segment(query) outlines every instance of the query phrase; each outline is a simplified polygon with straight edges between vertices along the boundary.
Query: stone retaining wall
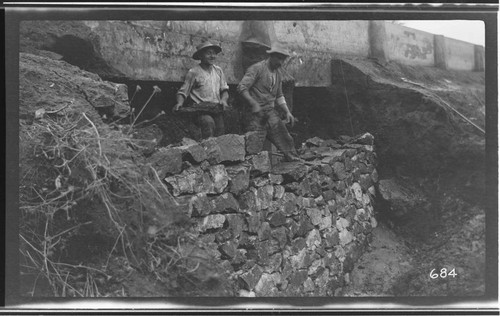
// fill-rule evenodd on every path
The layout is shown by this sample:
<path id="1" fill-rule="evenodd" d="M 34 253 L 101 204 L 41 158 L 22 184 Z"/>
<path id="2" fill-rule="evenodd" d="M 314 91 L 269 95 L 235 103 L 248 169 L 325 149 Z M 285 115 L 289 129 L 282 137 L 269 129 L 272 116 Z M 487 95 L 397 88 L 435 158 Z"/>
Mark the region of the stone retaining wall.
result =
<path id="1" fill-rule="evenodd" d="M 305 162 L 283 162 L 272 166 L 269 152 L 257 152 L 253 133 L 248 133 L 244 136 L 231 134 L 205 140 L 200 143 L 186 139 L 182 146 L 163 148 L 150 157 L 150 161 L 165 181 L 169 190 L 179 205 L 188 205 L 185 209 L 196 225 L 200 240 L 204 241 L 225 270 L 230 273 L 240 290 L 240 296 L 332 296 L 338 293 L 348 279 L 354 263 L 364 250 L 372 229 L 376 224 L 372 202 L 375 192 L 374 184 L 378 181 L 373 148 L 373 138 L 369 133 L 353 139 L 347 137 L 337 141 L 314 138 L 305 142 L 299 152 Z"/>

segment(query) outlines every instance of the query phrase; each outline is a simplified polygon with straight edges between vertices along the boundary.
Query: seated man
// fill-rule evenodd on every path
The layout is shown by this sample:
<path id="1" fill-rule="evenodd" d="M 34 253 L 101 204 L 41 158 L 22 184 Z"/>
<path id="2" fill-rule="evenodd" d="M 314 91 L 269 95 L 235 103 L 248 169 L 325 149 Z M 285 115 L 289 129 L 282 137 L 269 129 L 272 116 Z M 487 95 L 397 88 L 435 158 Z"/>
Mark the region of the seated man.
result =
<path id="1" fill-rule="evenodd" d="M 289 110 L 282 92 L 282 83 L 283 75 L 280 68 L 285 60 L 289 55 L 286 49 L 277 44 L 267 51 L 269 58 L 250 66 L 238 86 L 237 90 L 250 106 L 252 114 L 247 129 L 250 131 L 256 131 L 262 148 L 266 137 L 283 153 L 286 161 L 296 161 L 300 160 L 295 149 L 293 139 L 289 133 L 284 123 L 275 109 L 275 102 L 286 114 L 286 123 L 294 124 L 295 119 Z"/>
<path id="2" fill-rule="evenodd" d="M 193 59 L 200 60 L 200 64 L 190 69 L 187 74 L 184 83 L 177 93 L 177 102 L 173 109 L 175 113 L 187 100 L 186 105 L 198 104 L 202 105 L 205 103 L 222 104 L 223 110 L 227 110 L 228 90 L 229 88 L 222 69 L 214 64 L 217 54 L 222 51 L 221 47 L 206 41 L 197 47 L 197 51 L 193 55 Z M 223 113 L 211 113 L 201 112 L 196 115 L 195 123 L 201 128 L 201 134 L 203 139 L 210 137 L 223 135 L 224 131 Z"/>

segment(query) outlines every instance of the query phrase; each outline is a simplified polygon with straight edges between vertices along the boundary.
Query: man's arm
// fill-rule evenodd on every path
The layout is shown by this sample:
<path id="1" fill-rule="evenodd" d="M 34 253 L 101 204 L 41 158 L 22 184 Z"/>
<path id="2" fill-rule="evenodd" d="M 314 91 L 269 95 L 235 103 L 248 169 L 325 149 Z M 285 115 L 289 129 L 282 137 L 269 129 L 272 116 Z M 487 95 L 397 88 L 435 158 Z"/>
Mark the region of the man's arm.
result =
<path id="1" fill-rule="evenodd" d="M 172 111 L 178 111 L 179 109 L 183 104 L 186 99 L 189 95 L 191 91 L 193 84 L 195 80 L 195 75 L 194 73 L 191 69 L 186 75 L 185 81 L 181 87 L 178 91 L 176 95 L 176 103 Z"/>
<path id="2" fill-rule="evenodd" d="M 257 77 L 258 68 L 256 65 L 252 65 L 247 71 L 242 79 L 239 84 L 237 88 L 238 93 L 248 102 L 251 107 L 253 113 L 258 113 L 261 109 L 260 104 L 250 95 L 249 90 L 255 82 Z"/>
<path id="3" fill-rule="evenodd" d="M 278 105 L 286 114 L 286 123 L 290 123 L 292 127 L 294 126 L 295 120 L 294 116 L 292 115 L 288 107 L 285 99 L 283 95 L 276 99 L 277 106 Z"/>
<path id="4" fill-rule="evenodd" d="M 223 109 L 226 110 L 230 107 L 229 106 L 227 102 L 228 100 L 229 95 L 228 90 L 225 90 L 221 92 L 221 104 L 223 105 Z"/>

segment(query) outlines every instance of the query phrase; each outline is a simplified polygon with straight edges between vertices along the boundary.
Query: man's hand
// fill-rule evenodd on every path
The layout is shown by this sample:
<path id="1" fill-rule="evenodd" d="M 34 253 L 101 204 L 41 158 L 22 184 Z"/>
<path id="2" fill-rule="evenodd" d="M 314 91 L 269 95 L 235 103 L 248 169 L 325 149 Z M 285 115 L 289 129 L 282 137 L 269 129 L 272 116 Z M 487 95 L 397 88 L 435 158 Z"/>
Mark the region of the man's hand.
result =
<path id="1" fill-rule="evenodd" d="M 221 103 L 223 107 L 223 111 L 225 111 L 229 110 L 230 107 L 229 106 L 226 100 L 221 100 L 220 105 Z"/>
<path id="2" fill-rule="evenodd" d="M 174 113 L 178 111 L 182 105 L 182 103 L 178 103 L 175 105 L 174 106 L 172 110 L 173 113 L 174 111 Z"/>
<path id="3" fill-rule="evenodd" d="M 290 123 L 291 125 L 291 127 L 293 127 L 295 123 L 295 119 L 296 120 L 293 115 L 289 112 L 287 112 L 286 115 L 285 123 L 287 124 Z"/>

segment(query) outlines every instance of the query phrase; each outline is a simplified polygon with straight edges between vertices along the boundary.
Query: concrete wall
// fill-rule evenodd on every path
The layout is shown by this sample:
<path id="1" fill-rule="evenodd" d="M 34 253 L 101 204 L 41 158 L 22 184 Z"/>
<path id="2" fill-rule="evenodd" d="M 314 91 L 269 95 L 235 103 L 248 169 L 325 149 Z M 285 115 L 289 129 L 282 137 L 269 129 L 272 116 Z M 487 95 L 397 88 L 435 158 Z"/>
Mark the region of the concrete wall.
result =
<path id="1" fill-rule="evenodd" d="M 387 50 L 386 54 L 388 59 L 410 65 L 427 66 L 434 66 L 434 35 L 429 33 L 386 22 Z"/>
<path id="2" fill-rule="evenodd" d="M 463 41 L 447 38 L 445 36 L 445 55 L 447 66 L 447 68 L 451 69 L 460 70 L 475 70 L 475 51 L 474 45 Z"/>
<path id="3" fill-rule="evenodd" d="M 381 21 L 298 21 L 67 21 L 49 21 L 58 27 L 46 26 L 45 33 L 59 37 L 69 34 L 82 37 L 87 41 L 91 41 L 94 48 L 107 64 L 133 80 L 144 80 L 182 82 L 187 71 L 198 62 L 191 58 L 198 44 L 207 37 L 220 44 L 223 50 L 218 59 L 217 64 L 222 67 L 230 84 L 238 84 L 244 74 L 242 62 L 242 42 L 251 35 L 257 33 L 266 38 L 269 43 L 278 40 L 288 45 L 292 54 L 284 66 L 288 73 L 294 77 L 296 86 L 318 87 L 331 85 L 331 76 L 328 65 L 332 59 L 344 56 L 365 58 L 369 57 L 385 61 L 395 61 L 410 65 L 431 66 L 462 70 L 484 70 L 484 51 L 472 44 L 450 39 L 445 40 L 440 36 Z M 21 45 L 24 39 L 21 27 Z M 25 38 L 32 38 L 28 32 Z M 23 24 L 36 22 L 25 21 Z"/>

